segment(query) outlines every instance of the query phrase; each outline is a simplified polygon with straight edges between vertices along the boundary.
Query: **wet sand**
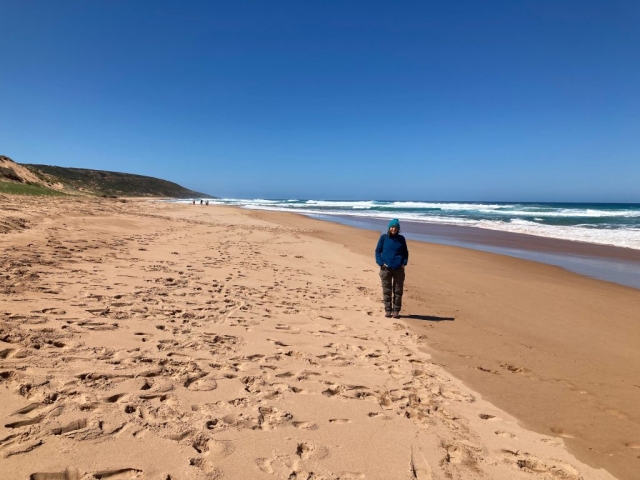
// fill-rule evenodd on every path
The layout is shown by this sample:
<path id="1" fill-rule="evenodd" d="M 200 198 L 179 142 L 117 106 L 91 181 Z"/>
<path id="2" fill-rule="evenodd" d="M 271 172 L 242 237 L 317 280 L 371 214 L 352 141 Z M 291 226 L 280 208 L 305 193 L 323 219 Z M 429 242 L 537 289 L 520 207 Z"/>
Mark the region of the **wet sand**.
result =
<path id="1" fill-rule="evenodd" d="M 629 261 L 635 264 L 640 264 L 640 250 L 620 247 L 559 239 L 516 233 L 462 226 L 444 225 L 430 223 L 402 221 L 404 233 L 446 238 L 472 244 L 519 249 L 525 249 L 548 253 L 570 254 L 591 257 Z M 384 220 L 374 219 L 367 219 L 361 222 L 360 228 L 368 228 L 378 231 L 383 230 L 388 222 Z M 354 217 L 338 217 L 345 221 L 354 221 Z M 327 216 L 326 220 L 332 218 Z"/>
<path id="2" fill-rule="evenodd" d="M 575 273 L 640 289 L 640 250 L 620 247 L 579 242 L 471 227 L 403 221 L 403 233 L 410 239 L 431 243 L 455 246 L 516 257 L 562 267 Z M 316 218 L 375 231 L 383 231 L 387 221 L 379 219 L 338 216 L 325 216 Z"/>
<path id="3" fill-rule="evenodd" d="M 169 478 L 174 479 L 505 479 L 558 478 L 577 480 L 614 478 L 633 479 L 638 452 L 637 394 L 638 326 L 630 321 L 640 306 L 637 291 L 573 275 L 554 267 L 463 249 L 412 242 L 403 321 L 384 319 L 380 298 L 380 287 L 372 252 L 377 234 L 294 215 L 244 211 L 240 209 L 98 199 L 1 197 L 0 205 L 0 379 L 0 452 L 3 475 L 13 479 Z"/>

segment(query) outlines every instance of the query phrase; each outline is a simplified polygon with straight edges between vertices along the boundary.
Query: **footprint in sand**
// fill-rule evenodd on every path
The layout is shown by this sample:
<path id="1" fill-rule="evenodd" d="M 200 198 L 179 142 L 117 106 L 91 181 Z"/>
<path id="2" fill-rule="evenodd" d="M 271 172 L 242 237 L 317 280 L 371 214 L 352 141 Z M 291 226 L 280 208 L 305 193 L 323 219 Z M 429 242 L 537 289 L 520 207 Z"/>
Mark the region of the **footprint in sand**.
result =
<path id="1" fill-rule="evenodd" d="M 502 363 L 501 362 L 500 367 L 512 373 L 517 373 L 525 375 L 528 375 L 532 373 L 529 369 L 507 363 Z"/>
<path id="2" fill-rule="evenodd" d="M 351 423 L 351 420 L 347 419 L 329 419 L 329 423 L 334 424 L 340 425 L 341 424 L 346 424 Z"/>
<path id="3" fill-rule="evenodd" d="M 495 435 L 506 438 L 516 439 L 517 437 L 517 436 L 509 432 L 504 431 L 500 430 L 494 431 Z"/>
<path id="4" fill-rule="evenodd" d="M 81 476 L 80 472 L 75 469 L 66 469 L 61 472 L 35 473 L 31 474 L 29 478 L 31 480 L 80 480 Z"/>
<path id="5" fill-rule="evenodd" d="M 297 421 L 292 424 L 297 428 L 307 430 L 314 430 L 318 429 L 318 427 L 315 423 L 311 422 L 301 422 Z"/>
<path id="6" fill-rule="evenodd" d="M 104 401 L 108 403 L 116 403 L 126 395 L 125 393 L 117 393 L 104 398 Z"/>
<path id="7" fill-rule="evenodd" d="M 121 468 L 119 469 L 114 469 L 101 471 L 93 473 L 93 478 L 100 480 L 104 479 L 115 480 L 132 480 L 143 476 L 143 471 L 139 469 L 133 468 Z"/>
<path id="8" fill-rule="evenodd" d="M 198 468 L 202 470 L 202 471 L 210 476 L 210 478 L 221 478 L 222 476 L 221 472 L 215 468 L 212 462 L 205 458 L 191 458 L 190 461 L 190 465 Z"/>
<path id="9" fill-rule="evenodd" d="M 316 336 L 321 337 L 324 335 L 336 335 L 336 332 L 334 332 L 326 330 L 320 330 L 317 332 L 312 333 Z"/>
<path id="10" fill-rule="evenodd" d="M 352 328 L 344 324 L 332 324 L 334 325 L 330 325 L 334 328 L 339 332 L 351 331 L 352 329 Z"/>
<path id="11" fill-rule="evenodd" d="M 275 472 L 274 468 L 272 467 L 271 460 L 263 458 L 259 458 L 255 460 L 255 462 L 258 468 L 263 472 L 269 474 L 274 474 Z"/>
<path id="12" fill-rule="evenodd" d="M 211 375 L 207 375 L 192 381 L 185 382 L 185 386 L 188 390 L 193 391 L 211 391 L 217 389 L 217 382 L 215 378 Z"/>
<path id="13" fill-rule="evenodd" d="M 307 442 L 303 442 L 298 444 L 296 449 L 296 453 L 301 459 L 305 460 L 310 459 L 317 460 L 321 460 L 329 456 L 329 451 L 327 448 L 319 446 L 313 443 Z"/>
<path id="14" fill-rule="evenodd" d="M 390 420 L 390 416 L 389 418 L 385 413 L 381 412 L 370 412 L 367 414 L 369 418 L 374 418 L 386 420 Z"/>
<path id="15" fill-rule="evenodd" d="M 24 415 L 33 411 L 41 407 L 42 405 L 38 403 L 32 403 L 12 413 L 11 415 Z"/>
<path id="16" fill-rule="evenodd" d="M 496 417 L 492 415 L 488 414 L 479 414 L 479 418 L 480 418 L 484 420 L 492 420 L 496 419 Z"/>
<path id="17" fill-rule="evenodd" d="M 499 375 L 499 372 L 489 369 L 491 368 L 487 368 L 480 366 L 476 367 L 474 367 L 478 370 L 483 372 L 492 374 Z"/>
<path id="18" fill-rule="evenodd" d="M 63 426 L 52 429 L 51 433 L 56 436 L 86 428 L 88 424 L 88 420 L 85 418 L 73 421 Z"/>
<path id="19" fill-rule="evenodd" d="M 212 458 L 219 459 L 225 458 L 233 454 L 235 450 L 231 441 L 227 441 L 221 440 L 222 441 L 215 440 L 211 440 L 208 445 L 209 449 L 209 454 Z"/>
<path id="20" fill-rule="evenodd" d="M 139 390 L 147 390 L 151 393 L 165 393 L 174 390 L 174 384 L 170 379 L 158 377 L 147 377 L 144 381 Z"/>
<path id="21" fill-rule="evenodd" d="M 570 465 L 554 460 L 552 465 L 548 465 L 539 458 L 526 452 L 506 450 L 501 450 L 505 457 L 505 461 L 512 464 L 522 471 L 534 474 L 545 474 L 545 479 L 548 476 L 555 479 L 572 480 L 580 480 L 582 477 L 577 469 Z"/>
<path id="22" fill-rule="evenodd" d="M 289 390 L 293 392 L 293 393 L 305 395 L 305 394 L 309 394 L 309 391 L 305 389 L 300 388 L 295 386 L 288 386 Z"/>
<path id="23" fill-rule="evenodd" d="M 363 480 L 367 477 L 363 474 L 358 472 L 352 472 L 344 471 L 346 472 L 342 472 L 338 473 L 338 478 L 342 480 Z"/>
<path id="24" fill-rule="evenodd" d="M 563 428 L 559 427 L 551 427 L 550 430 L 555 434 L 561 437 L 566 438 L 574 438 L 574 436 L 566 432 Z"/>
<path id="25" fill-rule="evenodd" d="M 543 443 L 554 446 L 558 446 L 562 445 L 562 442 L 557 440 L 557 439 L 548 438 L 544 438 L 540 440 Z"/>
<path id="26" fill-rule="evenodd" d="M 17 349 L 7 348 L 9 349 L 0 350 L 0 359 L 6 359 L 11 358 L 16 350 Z"/>
<path id="27" fill-rule="evenodd" d="M 297 334 L 301 333 L 299 328 L 284 324 L 277 324 L 275 328 L 284 332 L 291 334 Z"/>
<path id="28" fill-rule="evenodd" d="M 360 479 L 364 479 L 363 475 L 359 473 L 349 472 L 342 472 L 337 475 L 322 471 L 315 462 L 325 459 L 329 456 L 329 449 L 310 442 L 302 442 L 297 444 L 295 452 L 290 455 L 279 452 L 274 452 L 272 458 L 257 458 L 254 463 L 262 472 L 286 479 L 302 478 L 307 479 L 316 478 L 320 479 L 329 478 L 338 478 L 347 480 Z"/>
<path id="29" fill-rule="evenodd" d="M 192 439 L 191 446 L 199 453 L 204 453 L 209 452 L 209 445 L 212 439 L 202 434 L 200 434 Z"/>
<path id="30" fill-rule="evenodd" d="M 45 415 L 39 415 L 39 416 L 29 419 L 13 422 L 4 425 L 6 429 L 7 428 L 13 429 L 15 428 L 19 428 L 25 426 L 35 425 L 43 421 L 45 417 Z"/>

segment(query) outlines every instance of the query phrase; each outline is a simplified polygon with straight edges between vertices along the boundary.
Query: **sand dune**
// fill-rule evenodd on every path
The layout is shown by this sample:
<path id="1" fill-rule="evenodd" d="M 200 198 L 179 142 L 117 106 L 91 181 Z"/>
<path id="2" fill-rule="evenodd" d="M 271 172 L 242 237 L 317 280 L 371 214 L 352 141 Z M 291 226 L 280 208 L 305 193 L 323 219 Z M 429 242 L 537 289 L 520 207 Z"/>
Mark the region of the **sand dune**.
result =
<path id="1" fill-rule="evenodd" d="M 411 330 L 403 321 L 384 319 L 373 260 L 334 242 L 314 237 L 309 228 L 279 225 L 234 209 L 98 199 L 33 199 L 3 197 L 1 221 L 19 212 L 25 223 L 0 236 L 0 435 L 1 477 L 9 479 L 334 479 L 612 479 L 609 473 L 585 465 L 568 453 L 562 439 L 526 431 L 513 417 L 489 403 L 435 363 L 424 350 L 430 339 Z"/>

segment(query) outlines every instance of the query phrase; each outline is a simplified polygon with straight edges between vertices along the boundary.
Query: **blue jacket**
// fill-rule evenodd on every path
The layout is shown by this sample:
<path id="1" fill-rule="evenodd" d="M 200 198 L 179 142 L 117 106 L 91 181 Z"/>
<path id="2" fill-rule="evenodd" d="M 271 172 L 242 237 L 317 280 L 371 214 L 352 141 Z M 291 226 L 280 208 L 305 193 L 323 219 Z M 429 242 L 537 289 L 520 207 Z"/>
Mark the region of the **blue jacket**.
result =
<path id="1" fill-rule="evenodd" d="M 394 270 L 403 266 L 407 265 L 409 254 L 405 238 L 401 235 L 390 236 L 387 234 L 382 234 L 375 249 L 376 261 L 379 266 L 386 264 L 389 269 Z"/>

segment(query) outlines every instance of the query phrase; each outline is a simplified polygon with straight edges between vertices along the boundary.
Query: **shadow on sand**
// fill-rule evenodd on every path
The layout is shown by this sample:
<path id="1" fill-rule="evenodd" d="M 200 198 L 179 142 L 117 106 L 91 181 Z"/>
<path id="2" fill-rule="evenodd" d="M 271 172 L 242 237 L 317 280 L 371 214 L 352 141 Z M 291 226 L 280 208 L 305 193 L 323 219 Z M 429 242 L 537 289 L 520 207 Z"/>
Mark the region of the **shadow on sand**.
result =
<path id="1" fill-rule="evenodd" d="M 443 321 L 454 321 L 456 317 L 442 317 L 426 315 L 415 315 L 411 314 L 413 315 L 404 315 L 400 317 L 411 319 L 426 321 L 438 322 Z"/>

